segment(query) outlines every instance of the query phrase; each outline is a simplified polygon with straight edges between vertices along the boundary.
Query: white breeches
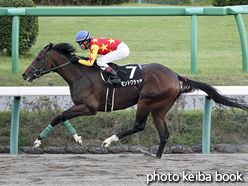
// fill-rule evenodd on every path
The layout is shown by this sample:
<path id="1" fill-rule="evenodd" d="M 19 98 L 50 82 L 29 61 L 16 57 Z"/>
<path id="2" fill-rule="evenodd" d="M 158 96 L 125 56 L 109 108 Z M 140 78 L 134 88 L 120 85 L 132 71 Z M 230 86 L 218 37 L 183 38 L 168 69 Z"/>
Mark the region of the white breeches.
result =
<path id="1" fill-rule="evenodd" d="M 107 63 L 108 63 L 120 60 L 128 56 L 130 52 L 129 47 L 123 42 L 118 45 L 116 50 L 109 53 L 98 58 L 97 61 L 97 65 L 103 70 L 104 70 L 108 67 Z"/>

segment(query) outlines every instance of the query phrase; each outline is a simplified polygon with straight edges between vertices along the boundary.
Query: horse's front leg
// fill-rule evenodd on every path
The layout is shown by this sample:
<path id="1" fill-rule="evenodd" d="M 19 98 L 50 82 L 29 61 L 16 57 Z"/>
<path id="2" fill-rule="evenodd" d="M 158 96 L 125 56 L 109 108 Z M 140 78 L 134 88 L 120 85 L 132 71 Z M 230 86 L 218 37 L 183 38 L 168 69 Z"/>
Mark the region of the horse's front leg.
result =
<path id="1" fill-rule="evenodd" d="M 61 114 L 57 116 L 52 120 L 51 124 L 48 125 L 44 131 L 40 133 L 39 137 L 35 140 L 33 147 L 40 147 L 42 143 L 42 141 L 55 126 L 60 123 L 63 122 L 69 131 L 70 133 L 74 138 L 76 142 L 77 143 L 81 145 L 82 145 L 82 137 L 77 135 L 77 133 L 73 126 L 70 124 L 69 119 L 71 119 L 79 116 L 83 116 L 96 114 L 96 111 L 89 110 L 89 108 L 85 105 L 81 105 L 75 106 L 75 105 L 69 109 L 65 111 Z"/>

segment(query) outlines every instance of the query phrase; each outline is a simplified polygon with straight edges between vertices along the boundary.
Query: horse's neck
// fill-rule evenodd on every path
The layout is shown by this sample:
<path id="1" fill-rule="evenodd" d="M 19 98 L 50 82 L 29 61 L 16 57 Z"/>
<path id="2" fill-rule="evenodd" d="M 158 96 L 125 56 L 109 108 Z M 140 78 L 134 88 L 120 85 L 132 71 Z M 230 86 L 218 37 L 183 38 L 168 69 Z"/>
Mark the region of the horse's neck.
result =
<path id="1" fill-rule="evenodd" d="M 73 83 L 80 81 L 80 82 L 84 81 L 88 81 L 88 79 L 90 80 L 96 76 L 97 70 L 95 67 L 88 67 L 80 64 L 76 64 L 70 63 L 69 64 L 64 66 L 57 69 L 57 72 L 69 85 L 71 87 L 75 84 Z M 55 66 L 60 66 L 68 62 L 69 60 L 68 58 L 63 55 L 53 55 L 55 59 L 51 59 L 56 63 Z"/>
<path id="2" fill-rule="evenodd" d="M 71 63 L 67 65 L 58 69 L 57 73 L 72 87 L 74 84 L 75 83 L 79 81 L 87 81 L 88 79 L 90 80 L 93 75 L 94 77 L 95 72 L 95 68 L 93 67 L 88 67 L 78 64 L 73 64 Z"/>
<path id="3" fill-rule="evenodd" d="M 64 66 L 60 67 L 62 65 L 63 65 L 69 61 L 70 60 L 66 57 L 60 54 L 61 55 L 51 55 L 52 60 L 55 66 L 57 67 L 56 72 L 70 85 L 72 84 L 74 80 L 77 76 L 76 68 L 75 70 L 72 65 L 70 63 Z M 53 52 L 57 52 L 52 50 L 51 50 Z"/>

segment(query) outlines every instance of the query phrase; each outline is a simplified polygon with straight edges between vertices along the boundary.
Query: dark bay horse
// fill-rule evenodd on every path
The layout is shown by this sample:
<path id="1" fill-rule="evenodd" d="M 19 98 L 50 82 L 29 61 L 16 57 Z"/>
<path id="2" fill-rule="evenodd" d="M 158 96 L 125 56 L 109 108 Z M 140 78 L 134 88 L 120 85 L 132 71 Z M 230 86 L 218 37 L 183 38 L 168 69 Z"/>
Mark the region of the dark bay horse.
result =
<path id="1" fill-rule="evenodd" d="M 107 147 L 113 142 L 140 131 L 144 130 L 148 115 L 151 113 L 152 117 L 160 138 L 160 142 L 156 157 L 161 158 L 164 148 L 169 137 L 169 132 L 166 124 L 165 119 L 167 113 L 181 94 L 191 92 L 199 89 L 207 93 L 209 97 L 217 103 L 222 105 L 239 108 L 244 110 L 248 109 L 246 105 L 234 99 L 220 95 L 217 90 L 207 84 L 184 78 L 163 65 L 157 64 L 140 65 L 143 78 L 143 82 L 138 85 L 121 88 L 117 88 L 115 92 L 114 110 L 124 109 L 133 105 L 137 104 L 137 109 L 135 122 L 132 128 L 112 136 L 108 138 L 103 142 L 102 146 Z M 30 82 L 49 72 L 54 71 L 58 73 L 69 84 L 72 100 L 75 105 L 53 119 L 46 129 L 39 135 L 34 144 L 35 147 L 39 147 L 42 141 L 47 135 L 53 127 L 62 122 L 65 124 L 77 143 L 82 144 L 82 137 L 78 136 L 75 130 L 71 125 L 68 120 L 78 116 L 87 116 L 94 115 L 99 111 L 105 111 L 106 95 L 107 88 L 100 76 L 99 68 L 84 66 L 80 64 L 74 64 L 70 63 L 70 59 L 75 51 L 74 47 L 67 43 L 61 43 L 54 45 L 50 43 L 40 51 L 30 65 L 22 75 L 24 79 Z M 182 87 L 180 83 L 182 81 Z"/>

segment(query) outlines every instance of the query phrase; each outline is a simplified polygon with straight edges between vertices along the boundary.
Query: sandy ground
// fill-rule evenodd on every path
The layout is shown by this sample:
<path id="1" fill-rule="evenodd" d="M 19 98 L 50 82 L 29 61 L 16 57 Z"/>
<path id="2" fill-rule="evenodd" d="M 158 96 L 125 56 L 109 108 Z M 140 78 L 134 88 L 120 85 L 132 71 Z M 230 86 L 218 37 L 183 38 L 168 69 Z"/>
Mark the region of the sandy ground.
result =
<path id="1" fill-rule="evenodd" d="M 112 186 L 147 185 L 147 181 L 157 179 L 149 184 L 152 185 L 222 185 L 226 184 L 231 185 L 247 185 L 248 177 L 248 154 L 212 154 L 208 155 L 198 154 L 164 154 L 161 160 L 147 155 L 139 154 L 106 154 L 102 155 L 86 154 L 43 154 L 39 155 L 25 154 L 14 155 L 4 154 L 0 154 L 0 185 L 20 185 L 24 186 L 33 185 L 56 185 L 60 186 L 67 185 Z M 221 178 L 233 180 L 228 182 L 216 182 L 216 180 Z M 216 177 L 216 170 L 219 175 Z M 233 182 L 237 179 L 239 182 Z"/>

